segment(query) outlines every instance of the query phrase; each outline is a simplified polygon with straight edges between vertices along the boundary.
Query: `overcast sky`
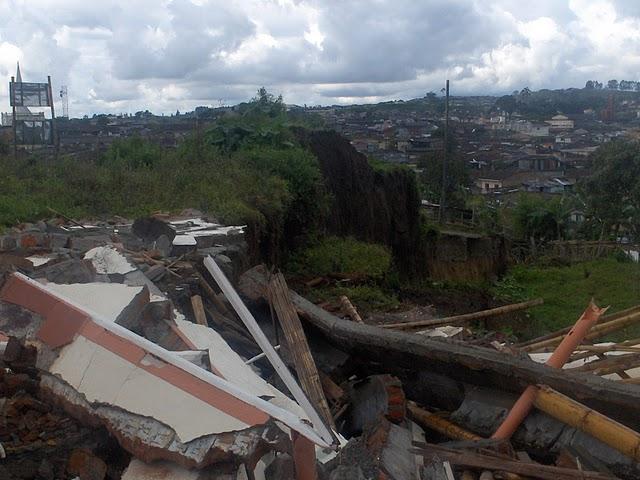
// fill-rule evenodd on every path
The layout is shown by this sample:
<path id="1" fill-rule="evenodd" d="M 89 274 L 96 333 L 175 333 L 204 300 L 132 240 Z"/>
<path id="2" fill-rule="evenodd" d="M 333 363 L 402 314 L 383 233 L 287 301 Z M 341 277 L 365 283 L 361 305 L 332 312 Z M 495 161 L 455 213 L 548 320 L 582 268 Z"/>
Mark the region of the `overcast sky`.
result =
<path id="1" fill-rule="evenodd" d="M 287 103 L 315 105 L 361 103 L 414 98 L 431 91 L 439 91 L 448 76 L 452 81 L 452 94 L 508 93 L 527 86 L 533 89 L 583 86 L 587 79 L 616 79 L 640 80 L 640 0 L 173 0 L 0 0 L 0 78 L 0 111 L 8 110 L 7 84 L 19 59 L 24 81 L 46 81 L 46 75 L 51 73 L 56 93 L 63 84 L 68 86 L 71 117 L 100 112 L 132 112 L 147 108 L 156 113 L 186 111 L 198 105 L 235 104 L 251 97 L 260 85 L 283 95 Z"/>

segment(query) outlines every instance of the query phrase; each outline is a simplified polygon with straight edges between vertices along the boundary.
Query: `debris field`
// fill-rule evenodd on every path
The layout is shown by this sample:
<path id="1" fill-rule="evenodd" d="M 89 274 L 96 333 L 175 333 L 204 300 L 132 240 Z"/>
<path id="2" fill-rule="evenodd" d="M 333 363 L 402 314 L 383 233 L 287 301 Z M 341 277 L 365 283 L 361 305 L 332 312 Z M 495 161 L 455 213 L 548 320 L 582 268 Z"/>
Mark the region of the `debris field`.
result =
<path id="1" fill-rule="evenodd" d="M 47 222 L 19 225 L 0 237 L 0 479 L 251 480 L 345 480 L 634 479 L 640 476 L 640 339 L 605 343 L 603 337 L 640 322 L 640 306 L 612 314 L 591 302 L 573 326 L 524 343 L 512 343 L 497 335 L 477 336 L 472 323 L 538 305 L 541 299 L 443 318 L 423 307 L 407 315 L 361 315 L 347 296 L 335 300 L 339 307 L 330 311 L 308 301 L 289 287 L 283 273 L 253 263 L 244 239 L 244 226 L 223 226 L 192 210 L 176 216 L 158 214 L 131 222 L 121 218 L 91 224 L 60 216 Z"/>

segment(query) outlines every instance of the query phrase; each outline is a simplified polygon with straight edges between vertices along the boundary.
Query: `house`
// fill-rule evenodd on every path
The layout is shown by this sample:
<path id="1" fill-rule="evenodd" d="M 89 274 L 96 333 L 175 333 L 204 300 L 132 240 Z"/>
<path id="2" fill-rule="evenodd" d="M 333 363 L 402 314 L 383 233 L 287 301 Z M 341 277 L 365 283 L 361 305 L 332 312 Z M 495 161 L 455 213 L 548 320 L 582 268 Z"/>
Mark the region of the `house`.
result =
<path id="1" fill-rule="evenodd" d="M 517 160 L 519 170 L 524 171 L 555 171 L 560 169 L 560 164 L 559 159 L 552 155 L 525 155 Z"/>
<path id="2" fill-rule="evenodd" d="M 503 188 L 503 183 L 502 179 L 497 179 L 489 177 L 490 178 L 476 178 L 475 183 L 476 187 L 480 189 L 480 194 L 486 194 L 491 193 L 497 189 Z"/>
<path id="3" fill-rule="evenodd" d="M 549 125 L 535 124 L 531 122 L 525 121 L 512 122 L 512 128 L 513 130 L 523 134 L 535 137 L 544 137 L 549 136 Z"/>
<path id="4" fill-rule="evenodd" d="M 567 116 L 559 114 L 553 117 L 549 120 L 544 121 L 550 126 L 551 129 L 560 129 L 564 130 L 568 129 L 570 130 L 574 128 L 574 121 L 568 118 Z"/>
<path id="5" fill-rule="evenodd" d="M 572 141 L 571 137 L 565 134 L 559 134 L 561 135 L 556 135 L 555 139 L 555 143 L 558 144 L 567 145 L 572 143 Z"/>

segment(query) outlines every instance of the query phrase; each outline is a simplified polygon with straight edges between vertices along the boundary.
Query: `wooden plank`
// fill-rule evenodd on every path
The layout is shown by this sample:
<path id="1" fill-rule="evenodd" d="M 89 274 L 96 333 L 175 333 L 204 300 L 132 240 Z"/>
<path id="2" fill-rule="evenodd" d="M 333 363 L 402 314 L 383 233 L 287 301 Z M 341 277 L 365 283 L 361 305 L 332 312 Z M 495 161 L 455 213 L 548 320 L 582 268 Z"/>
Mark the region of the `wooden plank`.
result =
<path id="1" fill-rule="evenodd" d="M 432 461 L 448 461 L 452 464 L 477 469 L 515 473 L 536 479 L 549 480 L 613 480 L 618 477 L 598 472 L 582 471 L 566 468 L 526 462 L 465 451 L 459 451 L 429 444 L 424 444 L 413 450 L 416 453 L 423 455 L 425 459 Z"/>
<path id="2" fill-rule="evenodd" d="M 310 419 L 314 431 L 327 445 L 334 445 L 338 442 L 334 435 L 324 423 L 302 389 L 277 353 L 264 333 L 260 328 L 257 322 L 222 271 L 210 255 L 203 260 L 205 266 L 229 301 L 257 343 L 264 352 L 274 369 L 291 393 Z"/>
<path id="3" fill-rule="evenodd" d="M 411 322 L 398 323 L 383 325 L 382 328 L 395 329 L 409 329 L 440 326 L 445 325 L 455 325 L 465 323 L 525 309 L 535 306 L 543 304 L 543 299 L 539 298 L 533 300 L 499 307 L 495 308 L 471 313 L 435 319 L 423 320 Z"/>
<path id="4" fill-rule="evenodd" d="M 197 295 L 193 295 L 191 298 L 191 303 L 195 319 L 197 323 L 204 326 L 208 326 L 207 320 L 201 296 Z"/>
<path id="5" fill-rule="evenodd" d="M 323 391 L 321 379 L 310 350 L 302 325 L 295 309 L 289 297 L 289 290 L 284 277 L 280 272 L 271 276 L 268 289 L 269 299 L 274 308 L 281 325 L 302 388 L 326 423 L 335 429 L 333 418 Z"/>

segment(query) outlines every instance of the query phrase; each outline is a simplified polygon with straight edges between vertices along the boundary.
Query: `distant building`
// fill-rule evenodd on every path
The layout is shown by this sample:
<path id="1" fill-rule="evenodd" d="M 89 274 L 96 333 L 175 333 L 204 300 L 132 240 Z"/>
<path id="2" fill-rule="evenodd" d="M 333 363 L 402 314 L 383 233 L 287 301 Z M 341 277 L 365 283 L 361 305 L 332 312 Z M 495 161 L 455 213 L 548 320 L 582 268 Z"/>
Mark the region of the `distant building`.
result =
<path id="1" fill-rule="evenodd" d="M 574 121 L 570 119 L 564 115 L 557 115 L 546 121 L 547 125 L 548 123 L 551 129 L 574 129 Z"/>
<path id="2" fill-rule="evenodd" d="M 503 182 L 501 179 L 489 178 L 476 178 L 475 183 L 476 187 L 479 188 L 481 193 L 484 194 L 492 193 L 494 191 L 503 187 Z"/>

